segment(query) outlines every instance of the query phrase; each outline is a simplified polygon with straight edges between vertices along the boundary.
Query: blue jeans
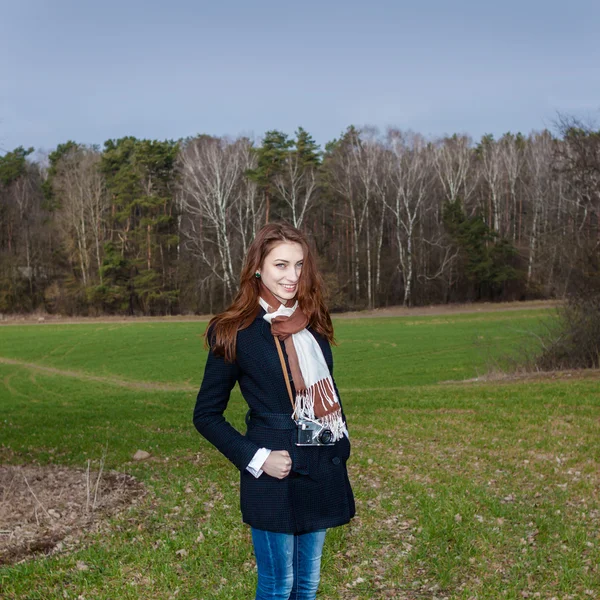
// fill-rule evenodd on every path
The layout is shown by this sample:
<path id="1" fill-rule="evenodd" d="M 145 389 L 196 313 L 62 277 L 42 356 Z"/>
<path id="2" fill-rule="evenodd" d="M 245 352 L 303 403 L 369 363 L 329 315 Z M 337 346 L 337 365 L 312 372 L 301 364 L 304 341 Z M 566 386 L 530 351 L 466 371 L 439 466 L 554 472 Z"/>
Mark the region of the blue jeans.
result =
<path id="1" fill-rule="evenodd" d="M 258 571 L 258 582 L 255 600 L 315 600 L 320 577 L 320 568 L 322 552 L 326 531 L 325 529 L 298 535 L 273 532 L 252 528 L 252 536 Z"/>

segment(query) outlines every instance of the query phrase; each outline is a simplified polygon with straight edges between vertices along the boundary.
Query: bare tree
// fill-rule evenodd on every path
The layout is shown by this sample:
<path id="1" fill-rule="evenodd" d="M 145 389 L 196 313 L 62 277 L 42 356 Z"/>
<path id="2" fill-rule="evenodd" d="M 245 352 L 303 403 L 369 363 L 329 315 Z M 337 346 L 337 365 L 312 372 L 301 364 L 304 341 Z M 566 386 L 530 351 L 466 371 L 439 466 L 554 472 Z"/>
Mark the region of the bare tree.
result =
<path id="1" fill-rule="evenodd" d="M 235 233 L 248 230 L 238 219 L 251 217 L 251 227 L 255 227 L 257 213 L 254 202 L 253 190 L 245 179 L 245 173 L 249 165 L 248 139 L 244 138 L 235 140 L 202 136 L 189 141 L 182 149 L 178 160 L 182 177 L 180 195 L 180 203 L 188 217 L 190 230 L 186 235 L 187 241 L 186 246 L 209 267 L 214 277 L 223 284 L 224 299 L 232 298 L 236 276 L 233 252 Z M 238 217 L 237 227 L 232 224 L 233 213 Z M 240 211 L 240 205 L 245 203 L 247 208 Z"/>
<path id="2" fill-rule="evenodd" d="M 18 221 L 24 230 L 25 242 L 25 268 L 23 272 L 28 280 L 30 293 L 33 293 L 33 271 L 31 229 L 31 225 L 34 202 L 34 190 L 31 179 L 26 173 L 14 182 L 12 187 L 13 196 L 18 208 Z"/>
<path id="3" fill-rule="evenodd" d="M 441 139 L 436 145 L 433 156 L 435 169 L 443 188 L 446 201 L 453 202 L 460 198 L 466 206 L 477 184 L 477 177 L 472 164 L 473 157 L 472 142 L 471 138 L 465 135 L 455 136 Z"/>
<path id="4" fill-rule="evenodd" d="M 361 129 L 359 143 L 355 145 L 355 150 L 351 155 L 352 159 L 352 167 L 356 175 L 357 193 L 354 197 L 358 199 L 358 203 L 350 205 L 355 238 L 359 238 L 364 227 L 366 238 L 367 294 L 367 304 L 369 308 L 374 308 L 373 283 L 373 252 L 372 247 L 370 214 L 376 210 L 374 203 L 377 197 L 377 192 L 384 193 L 385 181 L 385 172 L 381 168 L 383 156 L 383 147 L 379 139 L 378 130 L 372 127 Z M 383 224 L 380 219 L 380 232 L 375 236 L 381 240 Z M 377 264 L 379 261 L 379 251 L 377 251 Z M 381 213 L 385 212 L 382 206 Z M 380 198 L 382 202 L 385 198 Z"/>
<path id="5" fill-rule="evenodd" d="M 379 212 L 379 222 L 376 233 L 377 240 L 376 245 L 376 268 L 374 289 L 376 296 L 381 290 L 381 257 L 383 245 L 385 223 L 385 219 L 387 212 L 388 201 L 393 191 L 391 183 L 391 176 L 390 167 L 392 162 L 389 158 L 390 154 L 382 145 L 378 162 L 377 176 L 374 179 L 374 194 L 376 201 L 375 207 Z"/>
<path id="6" fill-rule="evenodd" d="M 548 201 L 551 181 L 550 172 L 552 165 L 552 138 L 548 131 L 535 133 L 530 136 L 530 141 L 527 149 L 526 158 L 528 164 L 529 180 L 528 193 L 532 215 L 531 228 L 529 234 L 529 252 L 527 272 L 527 283 L 531 283 L 538 248 L 541 229 L 540 222 L 545 205 Z"/>
<path id="7" fill-rule="evenodd" d="M 413 133 L 403 133 L 397 130 L 388 130 L 388 145 L 394 156 L 394 167 L 392 173 L 392 178 L 395 190 L 395 194 L 393 203 L 388 204 L 388 208 L 395 217 L 396 221 L 396 239 L 399 255 L 399 266 L 404 282 L 404 291 L 403 306 L 410 306 L 412 299 L 412 291 L 415 263 L 414 252 L 415 232 L 418 218 L 421 213 L 422 206 L 432 186 L 432 153 L 423 137 Z"/>
<path id="8" fill-rule="evenodd" d="M 495 232 L 499 233 L 500 229 L 500 198 L 502 179 L 502 164 L 500 146 L 491 136 L 485 136 L 482 141 L 479 147 L 479 154 L 481 161 L 481 174 L 487 185 L 488 191 L 488 208 L 487 212 L 490 226 Z"/>
<path id="9" fill-rule="evenodd" d="M 360 299 L 360 240 L 367 210 L 371 188 L 370 183 L 375 165 L 375 157 L 373 153 L 365 150 L 368 146 L 369 142 L 364 143 L 358 130 L 351 128 L 346 133 L 338 145 L 329 162 L 330 184 L 343 200 L 349 212 L 352 237 L 352 266 L 355 300 Z M 370 300 L 370 248 L 367 243 L 368 282 L 368 296 Z"/>
<path id="10" fill-rule="evenodd" d="M 597 258 L 600 246 L 600 131 L 596 122 L 591 119 L 583 120 L 569 115 L 559 114 L 555 125 L 563 140 L 556 144 L 555 170 L 560 176 L 561 192 L 560 196 L 561 205 L 564 209 L 562 215 L 563 241 L 559 254 L 568 267 L 562 278 L 564 293 L 572 286 L 585 288 L 593 278 L 592 273 L 597 272 Z M 576 278 L 571 277 L 576 273 Z"/>
<path id="11" fill-rule="evenodd" d="M 560 114 L 558 118 L 557 126 L 564 139 L 560 153 L 561 170 L 568 178 L 580 199 L 580 203 L 586 215 L 582 228 L 586 227 L 590 236 L 596 238 L 595 243 L 600 243 L 600 131 L 596 130 L 596 124 L 592 121 L 586 121 Z M 595 223 L 591 222 L 595 215 Z"/>
<path id="12" fill-rule="evenodd" d="M 499 147 L 500 155 L 508 185 L 511 206 L 512 208 L 505 207 L 504 216 L 507 223 L 504 232 L 508 234 L 509 230 L 513 241 L 520 241 L 521 237 L 523 205 L 522 204 L 522 196 L 517 197 L 517 186 L 519 182 L 524 163 L 524 144 L 519 136 L 515 136 L 508 134 L 502 137 L 499 143 Z M 512 213 L 512 228 L 509 222 Z"/>
<path id="13" fill-rule="evenodd" d="M 275 187 L 280 196 L 291 209 L 292 223 L 297 228 L 301 227 L 307 211 L 314 199 L 317 188 L 317 184 L 316 167 L 309 165 L 304 165 L 301 160 L 298 154 L 290 151 L 286 157 L 285 164 L 274 180 Z"/>
<path id="14" fill-rule="evenodd" d="M 60 159 L 56 167 L 56 174 L 53 180 L 54 192 L 59 201 L 58 220 L 62 231 L 65 244 L 80 269 L 83 285 L 88 286 L 91 281 L 90 269 L 93 255 L 95 262 L 95 269 L 101 283 L 102 278 L 100 269 L 102 262 L 101 244 L 104 238 L 104 218 L 109 208 L 109 202 L 103 178 L 99 169 L 101 154 L 94 149 L 87 147 L 78 147 L 71 150 Z"/>
<path id="15" fill-rule="evenodd" d="M 239 233 L 242 246 L 240 255 L 245 256 L 249 245 L 255 237 L 258 230 L 266 220 L 265 197 L 258 192 L 258 186 L 256 182 L 247 177 L 241 177 L 238 193 L 239 200 L 235 205 L 234 216 L 232 220 L 233 226 Z M 246 143 L 241 143 L 238 149 L 244 173 L 257 168 L 257 158 L 256 153 L 252 151 L 252 142 L 245 139 Z"/>

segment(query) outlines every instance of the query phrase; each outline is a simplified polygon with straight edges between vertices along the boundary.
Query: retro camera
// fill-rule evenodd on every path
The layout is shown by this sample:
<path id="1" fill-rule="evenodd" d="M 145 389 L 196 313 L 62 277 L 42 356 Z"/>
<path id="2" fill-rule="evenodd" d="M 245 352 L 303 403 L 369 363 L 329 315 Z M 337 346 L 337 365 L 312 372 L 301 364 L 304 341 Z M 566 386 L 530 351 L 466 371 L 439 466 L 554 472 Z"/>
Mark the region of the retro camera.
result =
<path id="1" fill-rule="evenodd" d="M 334 445 L 333 434 L 330 429 L 316 422 L 304 419 L 296 419 L 297 433 L 297 438 L 296 445 L 301 446 L 325 446 Z"/>

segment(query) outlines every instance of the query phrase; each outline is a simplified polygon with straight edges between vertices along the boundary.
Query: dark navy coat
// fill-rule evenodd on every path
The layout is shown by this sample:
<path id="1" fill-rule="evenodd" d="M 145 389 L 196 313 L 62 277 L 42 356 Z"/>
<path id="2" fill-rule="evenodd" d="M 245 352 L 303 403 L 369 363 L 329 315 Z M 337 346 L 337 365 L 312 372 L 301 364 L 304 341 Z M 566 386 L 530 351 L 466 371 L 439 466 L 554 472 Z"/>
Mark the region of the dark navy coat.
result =
<path id="1" fill-rule="evenodd" d="M 332 446 L 308 447 L 294 446 L 296 430 L 270 427 L 267 421 L 257 418 L 266 413 L 276 413 L 287 422 L 283 415 L 289 415 L 291 420 L 292 408 L 275 343 L 269 324 L 263 318 L 265 310 L 261 308 L 250 327 L 237 332 L 237 361 L 229 364 L 209 350 L 202 383 L 196 401 L 193 417 L 195 428 L 240 470 L 240 505 L 243 521 L 255 528 L 284 533 L 301 533 L 346 524 L 355 515 L 355 503 L 346 468 L 346 462 L 350 455 L 350 441 L 344 436 Z M 246 468 L 260 446 L 275 450 L 287 450 L 292 458 L 292 470 L 284 480 L 273 477 L 264 472 L 257 479 Z M 223 416 L 236 380 L 250 409 L 247 418 L 248 429 L 243 435 L 227 422 Z M 330 372 L 333 373 L 333 359 L 329 341 L 309 327 L 310 331 L 320 345 Z M 288 369 L 285 345 L 281 344 Z"/>

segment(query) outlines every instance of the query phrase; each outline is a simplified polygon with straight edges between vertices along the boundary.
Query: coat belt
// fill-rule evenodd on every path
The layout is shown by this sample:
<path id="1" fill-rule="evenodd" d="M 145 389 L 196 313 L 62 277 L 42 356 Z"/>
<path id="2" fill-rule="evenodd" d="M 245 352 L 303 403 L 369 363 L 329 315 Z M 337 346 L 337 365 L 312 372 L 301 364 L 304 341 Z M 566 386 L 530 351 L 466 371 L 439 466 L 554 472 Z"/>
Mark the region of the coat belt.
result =
<path id="1" fill-rule="evenodd" d="M 293 430 L 297 428 L 295 422 L 292 418 L 291 414 L 281 413 L 257 413 L 249 409 L 246 414 L 245 421 L 247 426 L 253 424 L 274 429 L 283 430 Z"/>

